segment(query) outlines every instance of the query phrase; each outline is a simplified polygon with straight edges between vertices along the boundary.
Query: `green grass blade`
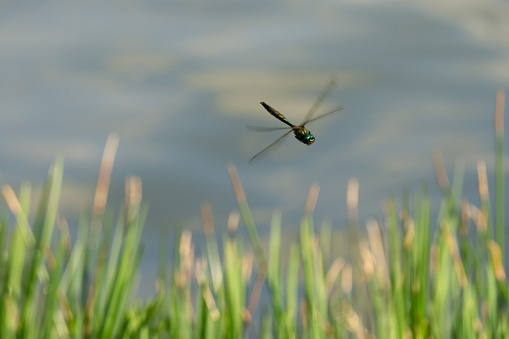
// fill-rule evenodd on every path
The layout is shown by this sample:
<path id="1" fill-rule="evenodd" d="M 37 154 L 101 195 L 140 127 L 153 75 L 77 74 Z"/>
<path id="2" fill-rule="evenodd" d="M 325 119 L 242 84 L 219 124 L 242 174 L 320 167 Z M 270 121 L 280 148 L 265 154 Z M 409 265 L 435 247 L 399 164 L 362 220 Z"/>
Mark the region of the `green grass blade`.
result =
<path id="1" fill-rule="evenodd" d="M 36 215 L 34 224 L 36 244 L 29 260 L 28 276 L 24 286 L 24 305 L 21 317 L 21 323 L 20 338 L 30 338 L 35 336 L 40 330 L 40 324 L 37 318 L 37 306 L 36 302 L 37 284 L 37 275 L 46 269 L 42 266 L 42 250 L 49 247 L 56 217 L 62 179 L 63 173 L 63 160 L 58 157 L 50 171 L 42 192 L 38 211 Z"/>
<path id="2" fill-rule="evenodd" d="M 227 168 L 236 198 L 239 209 L 256 256 L 262 276 L 265 276 L 267 272 L 267 260 L 264 253 L 262 244 L 259 236 L 250 210 L 247 203 L 244 191 L 241 184 L 238 174 L 234 166 L 231 163 Z"/>
<path id="3" fill-rule="evenodd" d="M 295 338 L 298 330 L 296 324 L 298 312 L 299 299 L 298 298 L 299 279 L 300 253 L 298 244 L 295 243 L 291 246 L 290 251 L 288 269 L 287 273 L 286 294 L 286 322 L 288 338 Z"/>
<path id="4" fill-rule="evenodd" d="M 495 215 L 496 235 L 496 239 L 500 248 L 502 249 L 502 255 L 505 251 L 505 236 L 504 213 L 504 156 L 503 152 L 504 138 L 504 106 L 505 96 L 504 92 L 501 90 L 497 92 L 496 100 L 495 119 Z"/>

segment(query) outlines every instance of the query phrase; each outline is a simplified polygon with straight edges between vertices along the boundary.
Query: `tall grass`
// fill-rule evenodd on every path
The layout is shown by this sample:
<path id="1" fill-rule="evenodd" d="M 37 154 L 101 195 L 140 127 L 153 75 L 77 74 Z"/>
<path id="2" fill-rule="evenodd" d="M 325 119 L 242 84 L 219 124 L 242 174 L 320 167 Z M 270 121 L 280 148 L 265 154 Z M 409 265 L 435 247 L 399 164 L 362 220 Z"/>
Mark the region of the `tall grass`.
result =
<path id="1" fill-rule="evenodd" d="M 358 181 L 350 180 L 348 187 L 348 228 L 339 236 L 327 223 L 316 229 L 313 220 L 313 212 L 319 192 L 318 186 L 311 187 L 297 239 L 288 239 L 281 230 L 281 213 L 274 212 L 267 251 L 263 246 L 237 172 L 231 164 L 228 168 L 239 212 L 232 212 L 228 221 L 228 232 L 222 235 L 221 245 L 215 232 L 212 210 L 208 204 L 201 206 L 205 238 L 203 257 L 196 258 L 191 233 L 185 230 L 175 231 L 173 261 L 168 265 L 166 256 L 168 232 L 162 232 L 160 263 L 155 295 L 142 303 L 132 296 L 142 249 L 140 241 L 147 209 L 141 202 L 141 184 L 138 178 L 127 178 L 125 202 L 116 216 L 106 208 L 109 181 L 118 139 L 112 136 L 108 141 L 102 163 L 91 215 L 82 214 L 76 240 L 72 242 L 66 221 L 58 212 L 64 162 L 59 158 L 50 170 L 37 207 L 32 215 L 30 186 L 24 183 L 16 193 L 8 184 L 1 189 L 4 200 L 0 220 L 0 338 L 342 338 L 346 337 L 369 338 L 509 338 L 508 288 L 504 265 L 504 242 L 503 94 L 497 96 L 495 146 L 495 216 L 491 216 L 486 165 L 480 161 L 477 168 L 480 205 L 476 206 L 462 198 L 463 171 L 458 169 L 449 181 L 439 153 L 433 156 L 436 175 L 442 194 L 439 215 L 432 216 L 427 185 L 398 199 L 391 197 L 386 204 L 384 220 L 369 219 L 362 228 L 357 217 Z M 241 220 L 247 232 L 249 244 L 236 232 Z M 334 250 L 340 246 L 345 249 L 339 257 Z"/>

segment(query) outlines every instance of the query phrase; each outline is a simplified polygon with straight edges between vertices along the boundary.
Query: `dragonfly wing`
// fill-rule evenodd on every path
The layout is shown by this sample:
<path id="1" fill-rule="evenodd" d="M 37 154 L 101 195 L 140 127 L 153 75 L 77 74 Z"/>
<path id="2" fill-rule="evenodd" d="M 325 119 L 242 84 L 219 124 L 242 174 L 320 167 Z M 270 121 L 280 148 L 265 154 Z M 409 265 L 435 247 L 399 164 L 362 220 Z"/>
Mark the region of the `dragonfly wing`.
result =
<path id="1" fill-rule="evenodd" d="M 335 76 L 334 75 L 331 79 L 330 83 L 329 83 L 321 94 L 313 104 L 308 112 L 305 117 L 301 124 L 302 126 L 311 121 L 313 116 L 316 112 L 319 107 L 322 103 L 327 97 L 330 93 L 333 88 L 337 86 L 337 80 Z"/>
<path id="2" fill-rule="evenodd" d="M 287 132 L 272 143 L 263 149 L 249 160 L 249 164 L 250 164 L 257 158 L 268 150 L 272 148 L 283 141 L 287 135 L 288 136 L 293 130 L 293 129 Z"/>
<path id="3" fill-rule="evenodd" d="M 286 130 L 291 128 L 289 127 L 270 127 L 252 126 L 247 126 L 246 125 L 247 129 L 260 132 L 265 132 L 279 130 Z"/>
<path id="4" fill-rule="evenodd" d="M 284 115 L 279 112 L 264 102 L 259 103 L 272 115 L 282 122 L 288 125 L 288 126 L 293 127 L 294 125 L 289 122 Z"/>
<path id="5" fill-rule="evenodd" d="M 305 124 L 308 123 L 312 122 L 316 120 L 320 119 L 333 113 L 335 113 L 343 109 L 344 107 L 339 106 L 333 110 L 324 114 L 322 114 L 309 120 L 305 122 Z"/>

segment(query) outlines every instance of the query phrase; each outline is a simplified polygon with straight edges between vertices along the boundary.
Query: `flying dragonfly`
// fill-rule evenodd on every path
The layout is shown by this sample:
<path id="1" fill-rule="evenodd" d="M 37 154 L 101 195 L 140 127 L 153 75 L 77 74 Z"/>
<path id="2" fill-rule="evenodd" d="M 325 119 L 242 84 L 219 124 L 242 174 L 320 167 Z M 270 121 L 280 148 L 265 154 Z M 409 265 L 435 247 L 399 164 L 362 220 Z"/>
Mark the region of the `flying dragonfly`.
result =
<path id="1" fill-rule="evenodd" d="M 327 116 L 344 108 L 339 106 L 333 110 L 315 117 L 313 117 L 322 103 L 330 93 L 332 89 L 338 85 L 334 77 L 330 82 L 326 87 L 322 93 L 316 100 L 307 113 L 303 120 L 299 125 L 295 125 L 289 122 L 287 118 L 282 114 L 264 102 L 260 103 L 269 113 L 289 127 L 268 127 L 246 126 L 250 129 L 256 131 L 263 132 L 279 130 L 288 130 L 288 131 L 272 143 L 263 149 L 249 160 L 249 163 L 264 153 L 283 140 L 292 132 L 294 133 L 296 139 L 309 146 L 314 143 L 315 139 L 314 135 L 304 126 L 307 124 Z"/>

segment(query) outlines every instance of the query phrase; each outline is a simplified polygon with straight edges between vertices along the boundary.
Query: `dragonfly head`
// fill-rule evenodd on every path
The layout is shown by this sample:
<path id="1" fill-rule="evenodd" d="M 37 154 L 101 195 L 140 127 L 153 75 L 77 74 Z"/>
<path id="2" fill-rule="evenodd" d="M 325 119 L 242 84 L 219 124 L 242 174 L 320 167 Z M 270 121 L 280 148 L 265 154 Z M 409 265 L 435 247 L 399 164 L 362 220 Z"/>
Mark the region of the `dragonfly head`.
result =
<path id="1" fill-rule="evenodd" d="M 315 137 L 310 133 L 309 133 L 304 136 L 305 143 L 304 141 L 304 143 L 308 145 L 310 145 L 314 143 L 315 139 Z"/>

